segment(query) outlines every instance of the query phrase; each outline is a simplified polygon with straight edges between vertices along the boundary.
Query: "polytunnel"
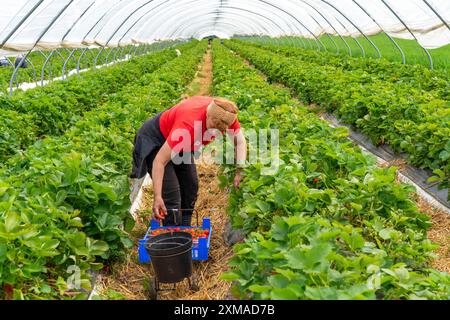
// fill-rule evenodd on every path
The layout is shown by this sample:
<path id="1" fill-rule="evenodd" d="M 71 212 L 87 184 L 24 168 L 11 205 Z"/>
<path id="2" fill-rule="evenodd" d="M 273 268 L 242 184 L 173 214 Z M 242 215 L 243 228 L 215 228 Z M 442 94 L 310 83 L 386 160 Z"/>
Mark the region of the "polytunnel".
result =
<path id="1" fill-rule="evenodd" d="M 450 0 L 5 0 L 0 2 L 0 300 L 196 300 L 197 306 L 170 304 L 176 315 L 213 316 L 219 305 L 202 304 L 204 300 L 224 300 L 231 305 L 238 300 L 272 300 L 267 309 L 279 318 L 292 317 L 291 305 L 277 305 L 275 300 L 450 300 L 450 193 Z"/>
<path id="2" fill-rule="evenodd" d="M 296 35 L 308 38 L 317 38 L 323 34 L 327 34 L 357 37 L 385 32 L 391 36 L 406 39 L 415 39 L 425 48 L 430 49 L 444 46 L 450 42 L 450 31 L 448 22 L 450 7 L 449 1 L 427 0 L 402 0 L 398 1 L 378 0 L 374 1 L 364 0 L 306 0 L 274 1 L 266 0 L 230 1 L 184 0 L 179 1 L 159 0 L 144 1 L 44 0 L 3 1 L 0 25 L 1 47 L 4 53 L 37 49 L 49 49 L 62 47 L 76 48 L 88 45 L 108 46 L 113 47 L 134 43 L 151 43 L 159 39 L 197 38 L 216 33 L 224 37 L 231 37 L 235 35 L 266 35 L 275 37 L 289 35 Z"/>
<path id="3" fill-rule="evenodd" d="M 25 62 L 30 51 L 45 51 L 61 48 L 76 50 L 83 48 L 102 48 L 94 60 L 95 66 L 104 48 L 113 48 L 149 44 L 164 40 L 202 38 L 211 34 L 216 34 L 223 38 L 242 36 L 299 37 L 302 45 L 306 46 L 304 39 L 312 39 L 315 43 L 306 42 L 309 47 L 328 51 L 320 37 L 325 34 L 332 42 L 337 52 L 346 51 L 351 55 L 358 51 L 365 57 L 367 49 L 360 42 L 367 41 L 378 57 L 382 57 L 383 52 L 369 37 L 383 32 L 399 52 L 402 62 L 406 63 L 405 53 L 394 38 L 417 40 L 427 56 L 429 67 L 434 68 L 433 59 L 428 50 L 444 46 L 450 42 L 450 30 L 448 22 L 449 3 L 445 1 L 429 1 L 425 0 L 409 1 L 364 1 L 360 0 L 320 1 L 303 0 L 278 2 L 261 0 L 237 1 L 121 1 L 96 1 L 92 0 L 54 1 L 46 0 L 26 1 L 4 2 L 0 24 L 0 56 L 13 56 L 25 51 Z M 35 82 L 40 73 L 42 84 L 48 63 L 40 70 L 35 70 Z M 346 45 L 341 50 L 332 36 L 337 36 Z M 73 58 L 74 52 L 64 59 L 58 50 L 56 57 L 60 56 L 63 60 Z M 357 45 L 356 51 L 348 44 L 354 41 Z M 56 55 L 52 53 L 45 58 L 49 61 Z M 11 91 L 16 75 L 11 80 Z M 116 58 L 117 51 L 111 56 Z"/>

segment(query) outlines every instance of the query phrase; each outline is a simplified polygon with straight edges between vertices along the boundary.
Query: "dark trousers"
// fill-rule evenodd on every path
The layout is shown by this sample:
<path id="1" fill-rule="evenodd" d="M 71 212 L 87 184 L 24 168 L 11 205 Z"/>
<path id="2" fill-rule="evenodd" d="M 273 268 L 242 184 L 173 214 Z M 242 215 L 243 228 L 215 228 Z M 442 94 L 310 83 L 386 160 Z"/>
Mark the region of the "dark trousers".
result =
<path id="1" fill-rule="evenodd" d="M 164 226 L 180 225 L 185 226 L 190 226 L 193 212 L 198 193 L 198 177 L 193 155 L 194 154 L 190 154 L 191 160 L 188 164 L 176 164 L 170 161 L 165 168 L 162 187 L 162 195 L 168 214 L 163 221 Z M 159 149 L 152 152 L 146 159 L 149 173 L 151 177 L 153 161 Z M 173 209 L 178 209 L 181 214 L 177 214 Z"/>

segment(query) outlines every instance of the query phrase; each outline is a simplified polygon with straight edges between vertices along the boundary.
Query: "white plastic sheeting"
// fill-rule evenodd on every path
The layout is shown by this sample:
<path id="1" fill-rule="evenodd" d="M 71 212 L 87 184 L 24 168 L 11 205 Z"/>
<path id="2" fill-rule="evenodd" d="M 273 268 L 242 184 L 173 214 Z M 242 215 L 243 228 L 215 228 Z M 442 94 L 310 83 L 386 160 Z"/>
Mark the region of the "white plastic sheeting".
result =
<path id="1" fill-rule="evenodd" d="M 363 35 L 373 35 L 384 31 L 392 36 L 407 39 L 416 39 L 425 48 L 436 48 L 450 43 L 450 0 L 193 0 L 1 0 L 0 5 L 0 55 L 20 51 L 66 47 L 75 48 L 92 45 L 113 47 L 139 43 L 151 43 L 158 40 L 181 38 L 201 38 L 212 34 L 226 38 L 235 35 L 268 35 L 273 36 L 296 35 L 314 39 L 326 33 L 336 35 L 357 37 Z"/>

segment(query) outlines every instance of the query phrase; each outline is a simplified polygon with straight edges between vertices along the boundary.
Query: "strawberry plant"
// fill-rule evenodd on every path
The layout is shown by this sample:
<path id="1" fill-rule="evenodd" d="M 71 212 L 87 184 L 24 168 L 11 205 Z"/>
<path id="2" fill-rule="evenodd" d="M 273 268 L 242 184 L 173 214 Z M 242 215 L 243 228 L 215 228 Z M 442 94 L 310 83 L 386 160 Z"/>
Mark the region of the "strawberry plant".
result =
<path id="1" fill-rule="evenodd" d="M 111 95 L 118 94 L 129 82 L 138 81 L 144 74 L 152 72 L 163 64 L 177 56 L 172 49 L 137 58 L 111 67 L 85 72 L 79 77 L 72 77 L 65 81 L 56 81 L 43 87 L 39 87 L 23 92 L 15 92 L 14 96 L 10 97 L 6 95 L 0 96 L 0 108 L 4 111 L 0 116 L 0 162 L 3 162 L 12 155 L 24 149 L 43 136 L 52 135 L 60 135 L 83 116 L 84 112 L 98 107 L 109 100 Z M 26 119 L 27 124 L 27 130 L 17 130 L 17 126 L 25 127 L 22 122 Z M 192 43 L 182 45 L 183 49 L 191 47 Z"/>
<path id="2" fill-rule="evenodd" d="M 448 100 L 450 85 L 448 81 L 449 75 L 448 70 L 431 70 L 421 65 L 405 64 L 388 61 L 384 59 L 376 59 L 368 57 L 364 59 L 351 57 L 344 55 L 337 56 L 327 52 L 309 51 L 284 45 L 265 45 L 246 42 L 246 45 L 264 49 L 289 57 L 294 57 L 308 63 L 312 63 L 322 66 L 330 66 L 337 67 L 345 71 L 358 72 L 366 78 L 377 79 L 396 84 L 407 84 L 414 88 L 426 90 L 441 99 Z"/>
<path id="3" fill-rule="evenodd" d="M 41 79 L 41 72 L 45 62 L 46 57 L 38 51 L 32 51 L 27 58 L 32 63 L 35 69 L 31 66 L 28 68 L 20 70 L 17 76 L 17 80 L 19 83 L 26 82 L 31 83 L 35 81 L 34 74 L 35 70 L 38 81 Z M 53 56 L 48 62 L 44 71 L 44 79 L 49 80 L 62 75 L 62 69 L 65 61 L 68 57 L 70 52 L 66 49 L 55 49 Z M 0 67 L 0 92 L 4 90 L 5 94 L 9 88 L 9 82 L 13 73 L 14 69 L 12 66 Z M 92 55 L 98 53 L 96 49 L 88 49 L 85 53 L 85 58 L 80 61 L 80 69 L 91 68 L 93 67 L 93 62 Z M 73 53 L 72 57 L 68 62 L 66 68 L 66 72 L 76 69 L 76 64 L 83 50 L 78 50 Z M 110 48 L 105 48 L 99 59 L 99 62 L 104 60 L 110 51 Z M 129 52 L 131 48 L 127 47 L 124 52 Z M 51 52 L 44 52 L 47 57 Z M 14 57 L 10 57 L 10 58 L 14 64 Z"/>
<path id="4" fill-rule="evenodd" d="M 263 175 L 261 163 L 249 164 L 245 170 L 245 177 L 239 189 L 232 192 L 228 209 L 233 225 L 247 232 L 246 242 L 235 246 L 235 256 L 230 263 L 231 270 L 224 274 L 223 278 L 234 282 L 233 292 L 237 297 L 255 299 L 449 299 L 450 278 L 448 274 L 431 269 L 429 265 L 435 246 L 427 239 L 426 232 L 430 225 L 429 217 L 420 213 L 410 196 L 413 191 L 412 187 L 395 182 L 395 168 L 377 169 L 374 159 L 364 154 L 345 138 L 349 135 L 344 128 L 333 128 L 290 98 L 289 90 L 270 85 L 255 71 L 244 65 L 241 59 L 221 46 L 215 46 L 214 51 L 214 94 L 242 101 L 239 118 L 243 128 L 279 128 L 280 134 L 280 167 L 273 175 Z M 225 167 L 222 182 L 231 185 L 232 167 Z"/>
<path id="5" fill-rule="evenodd" d="M 283 48 L 279 53 L 266 50 L 242 41 L 234 40 L 226 44 L 247 58 L 258 68 L 267 74 L 269 81 L 281 82 L 293 89 L 301 101 L 307 104 L 315 103 L 334 113 L 344 122 L 352 125 L 357 129 L 369 136 L 376 145 L 389 144 L 395 151 L 408 154 L 407 161 L 413 165 L 431 170 L 440 169 L 447 177 L 440 185 L 444 187 L 449 184 L 450 170 L 449 152 L 450 134 L 449 122 L 450 116 L 448 97 L 444 92 L 448 92 L 449 82 L 445 75 L 435 75 L 429 71 L 423 72 L 426 76 L 420 74 L 421 66 L 411 67 L 413 71 L 408 72 L 408 66 L 403 66 L 395 72 L 395 65 L 386 68 L 386 73 L 398 74 L 399 82 L 379 74 L 373 63 L 368 67 L 357 59 L 349 60 L 348 64 L 355 64 L 353 68 L 343 66 L 336 61 L 337 57 L 332 58 L 330 64 L 325 64 L 327 56 L 310 52 L 304 53 L 306 58 L 298 58 L 304 54 L 291 53 L 285 55 Z"/>
<path id="6" fill-rule="evenodd" d="M 82 289 L 90 290 L 90 270 L 100 270 L 106 260 L 122 257 L 125 249 L 133 246 L 125 231 L 132 229 L 134 221 L 129 213 L 129 185 L 127 177 L 131 169 L 130 158 L 134 134 L 140 125 L 151 115 L 175 103 L 195 74 L 196 67 L 204 53 L 207 44 L 196 44 L 184 52 L 183 56 L 164 65 L 155 72 L 143 75 L 138 82 L 129 84 L 109 102 L 93 110 L 85 112 L 83 118 L 76 121 L 72 127 L 62 135 L 42 139 L 22 153 L 11 157 L 7 165 L 0 169 L 0 288 L 8 288 L 9 291 L 0 290 L 0 297 L 19 299 L 55 299 L 86 298 L 87 293 L 69 286 L 69 271 L 75 267 L 79 272 Z M 167 81 L 162 81 L 166 72 L 170 76 Z M 78 292 L 77 296 L 69 295 L 70 291 Z"/>

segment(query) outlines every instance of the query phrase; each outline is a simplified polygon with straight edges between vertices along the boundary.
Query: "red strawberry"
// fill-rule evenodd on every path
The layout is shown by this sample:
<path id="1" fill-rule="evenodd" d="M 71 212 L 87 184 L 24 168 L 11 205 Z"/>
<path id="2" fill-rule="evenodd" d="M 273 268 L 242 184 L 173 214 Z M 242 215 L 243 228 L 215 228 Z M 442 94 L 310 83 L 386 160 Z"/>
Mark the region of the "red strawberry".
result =
<path id="1" fill-rule="evenodd" d="M 13 286 L 10 284 L 4 284 L 4 290 L 6 294 L 6 300 L 11 300 L 13 296 Z"/>
<path id="2" fill-rule="evenodd" d="M 5 292 L 9 294 L 13 293 L 13 286 L 10 284 L 4 284 L 4 288 Z"/>
<path id="3" fill-rule="evenodd" d="M 320 181 L 319 180 L 318 178 L 314 178 L 313 183 L 316 184 Z"/>

